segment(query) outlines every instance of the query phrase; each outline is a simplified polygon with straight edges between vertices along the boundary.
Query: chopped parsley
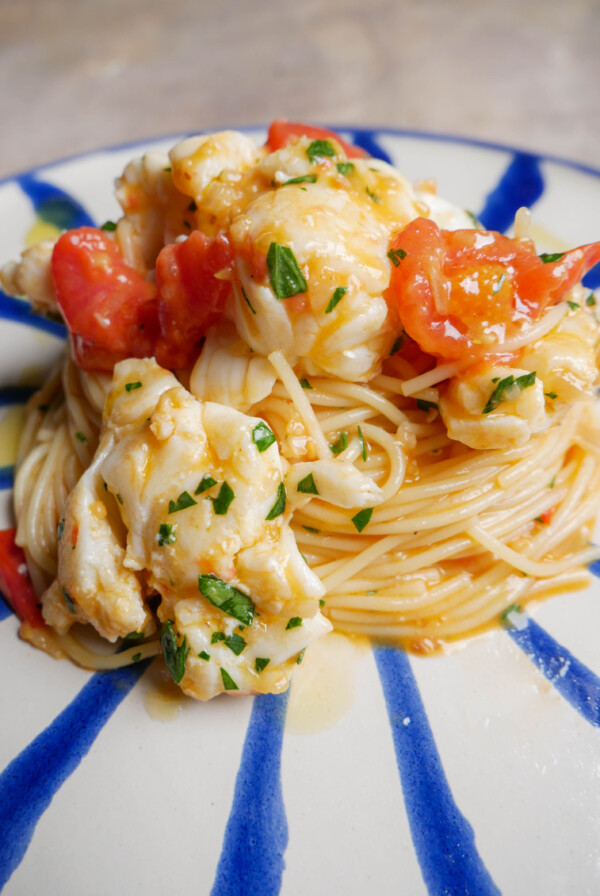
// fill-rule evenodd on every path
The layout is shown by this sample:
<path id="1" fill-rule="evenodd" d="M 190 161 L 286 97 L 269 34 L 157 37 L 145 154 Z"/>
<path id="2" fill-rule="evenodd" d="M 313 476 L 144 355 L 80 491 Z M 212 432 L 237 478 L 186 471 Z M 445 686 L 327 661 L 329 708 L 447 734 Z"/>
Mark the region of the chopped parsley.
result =
<path id="1" fill-rule="evenodd" d="M 276 441 L 276 437 L 270 428 L 265 422 L 261 421 L 254 428 L 252 432 L 252 438 L 259 452 L 262 453 Z"/>
<path id="2" fill-rule="evenodd" d="M 160 524 L 157 537 L 158 545 L 163 546 L 176 543 L 176 537 L 173 524 L 168 523 Z"/>
<path id="3" fill-rule="evenodd" d="M 269 247 L 266 258 L 267 267 L 271 286 L 277 299 L 285 299 L 306 291 L 307 283 L 292 250 L 288 247 L 272 242 Z"/>
<path id="4" fill-rule="evenodd" d="M 120 493 L 116 493 L 116 497 L 119 503 L 119 504 L 123 505 L 123 499 Z"/>
<path id="5" fill-rule="evenodd" d="M 430 410 L 438 411 L 438 405 L 434 402 L 428 401 L 423 399 L 417 398 L 416 400 L 417 408 L 422 411 L 427 412 Z"/>
<path id="6" fill-rule="evenodd" d="M 142 652 L 138 652 L 131 657 L 131 661 L 132 663 L 136 663 L 140 661 L 142 657 Z"/>
<path id="7" fill-rule="evenodd" d="M 308 379 L 304 378 L 303 378 L 299 381 L 301 386 L 301 387 L 305 389 L 311 389 L 313 388 Z"/>
<path id="8" fill-rule="evenodd" d="M 224 640 L 225 645 L 237 656 L 239 656 L 247 645 L 247 642 L 238 633 L 234 633 L 225 637 Z"/>
<path id="9" fill-rule="evenodd" d="M 318 495 L 319 493 L 315 483 L 313 473 L 309 473 L 308 475 L 298 482 L 297 491 L 301 493 L 308 494 Z"/>
<path id="10" fill-rule="evenodd" d="M 130 392 L 138 389 L 142 387 L 142 385 L 141 381 L 138 381 L 134 382 L 130 382 L 125 384 L 125 388 L 127 392 Z"/>
<path id="11" fill-rule="evenodd" d="M 235 497 L 235 495 L 232 489 L 225 480 L 222 484 L 216 497 L 212 499 L 214 511 L 216 515 L 225 515 Z"/>
<path id="12" fill-rule="evenodd" d="M 381 204 L 381 198 L 374 192 L 368 187 L 365 187 L 365 191 L 368 196 L 371 200 L 377 204 Z"/>
<path id="13" fill-rule="evenodd" d="M 597 302 L 595 296 L 593 292 L 590 292 L 587 296 L 585 300 L 586 305 L 590 307 L 592 307 L 596 306 Z"/>
<path id="14" fill-rule="evenodd" d="M 57 540 L 60 541 L 64 532 L 65 525 L 65 521 L 64 518 L 59 521 L 57 528 Z"/>
<path id="15" fill-rule="evenodd" d="M 400 334 L 395 340 L 390 351 L 390 357 L 396 354 L 401 348 L 403 344 L 404 340 L 404 334 Z"/>
<path id="16" fill-rule="evenodd" d="M 347 162 L 340 162 L 336 163 L 336 167 L 338 172 L 344 176 L 348 176 L 353 173 L 355 169 L 355 165 L 351 162 L 345 161 Z"/>
<path id="17" fill-rule="evenodd" d="M 339 454 L 344 451 L 347 447 L 347 433 L 344 431 L 340 433 L 340 434 L 335 442 L 329 446 L 333 454 Z"/>
<path id="18" fill-rule="evenodd" d="M 319 602 L 319 606 L 321 607 L 325 606 L 325 602 L 326 603 L 324 599 L 320 599 Z"/>
<path id="19" fill-rule="evenodd" d="M 254 617 L 254 605 L 248 596 L 233 586 L 226 583 L 213 574 L 205 574 L 198 577 L 198 589 L 208 601 L 223 611 L 245 625 L 251 625 Z"/>
<path id="20" fill-rule="evenodd" d="M 555 484 L 556 476 L 554 476 L 550 482 L 548 486 L 550 489 L 554 488 Z"/>
<path id="21" fill-rule="evenodd" d="M 315 183 L 317 180 L 317 175 L 312 174 L 310 175 L 306 175 L 294 177 L 284 182 L 281 186 L 290 185 L 308 183 Z"/>
<path id="22" fill-rule="evenodd" d="M 387 252 L 387 257 L 391 260 L 394 267 L 398 267 L 402 261 L 407 257 L 407 252 L 401 248 L 391 249 Z"/>
<path id="23" fill-rule="evenodd" d="M 286 626 L 286 630 L 290 630 L 301 626 L 303 621 L 302 617 L 291 617 L 288 621 Z"/>
<path id="24" fill-rule="evenodd" d="M 226 636 L 223 632 L 213 632 L 211 636 L 211 644 L 213 645 L 219 642 L 224 641 Z"/>
<path id="25" fill-rule="evenodd" d="M 116 223 L 110 220 L 107 220 L 102 224 L 100 229 L 107 232 L 115 232 L 117 227 Z"/>
<path id="26" fill-rule="evenodd" d="M 81 442 L 85 444 L 88 441 L 86 436 L 80 431 L 75 432 L 75 437 Z"/>
<path id="27" fill-rule="evenodd" d="M 239 689 L 237 685 L 226 670 L 222 666 L 220 670 L 223 683 L 225 690 L 237 690 Z"/>
<path id="28" fill-rule="evenodd" d="M 576 310 L 580 308 L 580 307 L 579 303 L 573 301 L 567 300 L 567 304 L 571 310 Z"/>
<path id="29" fill-rule="evenodd" d="M 182 644 L 178 646 L 175 634 L 172 627 L 172 623 L 169 621 L 162 625 L 160 636 L 160 641 L 165 663 L 169 672 L 175 683 L 179 684 L 183 677 L 185 670 L 185 663 L 190 650 L 187 646 L 187 636 L 184 637 Z"/>
<path id="30" fill-rule="evenodd" d="M 209 661 L 210 659 L 210 654 L 209 654 L 204 650 L 197 654 L 199 658 L 205 661 Z"/>
<path id="31" fill-rule="evenodd" d="M 367 447 L 360 425 L 357 428 L 359 442 L 361 449 L 361 454 L 363 461 L 367 461 Z"/>
<path id="32" fill-rule="evenodd" d="M 258 673 L 262 672 L 270 662 L 270 658 L 265 658 L 255 657 L 255 671 Z"/>
<path id="33" fill-rule="evenodd" d="M 304 657 L 305 652 L 307 648 L 303 648 L 298 655 L 296 662 L 297 665 L 300 665 Z"/>
<path id="34" fill-rule="evenodd" d="M 168 515 L 182 510 L 197 504 L 193 497 L 186 491 L 181 493 L 176 501 L 169 500 L 168 511 Z"/>
<path id="35" fill-rule="evenodd" d="M 513 603 L 508 606 L 501 614 L 501 622 L 506 623 L 510 614 L 515 613 L 520 613 L 522 608 L 520 604 Z"/>
<path id="36" fill-rule="evenodd" d="M 279 485 L 277 490 L 276 499 L 271 509 L 266 517 L 267 521 L 273 520 L 284 513 L 286 506 L 286 493 L 284 484 L 282 480 Z"/>
<path id="37" fill-rule="evenodd" d="M 251 303 L 243 287 L 241 289 L 243 297 L 246 302 L 252 313 L 252 314 L 256 315 L 256 312 Z"/>
<path id="38" fill-rule="evenodd" d="M 308 532 L 312 534 L 320 534 L 320 530 L 316 528 L 309 526 L 303 525 L 303 529 Z"/>
<path id="39" fill-rule="evenodd" d="M 336 154 L 336 148 L 327 140 L 318 139 L 312 141 L 307 148 L 306 153 L 311 163 L 315 163 L 319 159 L 328 157 L 333 158 Z"/>
<path id="40" fill-rule="evenodd" d="M 200 481 L 193 495 L 198 495 L 209 489 L 213 486 L 217 484 L 217 480 L 216 480 L 209 474 L 205 474 Z"/>
<path id="41" fill-rule="evenodd" d="M 482 225 L 476 215 L 471 211 L 465 210 L 466 215 L 470 218 L 474 228 L 478 229 L 482 229 Z"/>
<path id="42" fill-rule="evenodd" d="M 563 252 L 556 253 L 543 253 L 539 255 L 540 260 L 544 263 L 552 263 L 558 261 L 564 257 L 565 253 Z"/>
<path id="43" fill-rule="evenodd" d="M 546 397 L 551 398 L 549 399 L 554 400 L 558 397 L 556 392 L 552 391 L 544 393 Z"/>
<path id="44" fill-rule="evenodd" d="M 334 292 L 325 310 L 325 313 L 328 314 L 332 312 L 347 292 L 347 287 L 337 287 Z"/>
<path id="45" fill-rule="evenodd" d="M 359 533 L 367 526 L 370 521 L 373 512 L 373 508 L 365 508 L 360 511 L 352 518 L 352 522 Z"/>
<path id="46" fill-rule="evenodd" d="M 533 385 L 536 379 L 536 372 L 534 371 L 515 378 L 512 374 L 500 380 L 497 384 L 482 412 L 484 415 L 489 413 L 496 409 L 502 401 L 513 400 L 520 391 Z"/>
<path id="47" fill-rule="evenodd" d="M 75 606 L 72 599 L 64 587 L 63 586 L 62 591 L 63 597 L 68 610 L 71 614 L 75 614 L 76 610 L 75 611 Z"/>
<path id="48" fill-rule="evenodd" d="M 125 636 L 124 640 L 129 641 L 136 641 L 144 639 L 144 632 L 132 631 Z"/>

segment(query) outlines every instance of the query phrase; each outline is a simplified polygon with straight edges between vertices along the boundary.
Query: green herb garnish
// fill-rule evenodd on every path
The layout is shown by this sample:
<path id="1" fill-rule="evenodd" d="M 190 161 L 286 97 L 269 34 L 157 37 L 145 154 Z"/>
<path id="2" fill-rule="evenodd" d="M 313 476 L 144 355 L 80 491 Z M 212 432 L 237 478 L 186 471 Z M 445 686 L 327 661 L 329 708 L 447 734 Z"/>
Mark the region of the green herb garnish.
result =
<path id="1" fill-rule="evenodd" d="M 311 174 L 313 175 L 307 175 L 294 177 L 284 182 L 282 186 L 288 185 L 308 183 L 315 183 L 317 180 L 317 175 Z"/>
<path id="2" fill-rule="evenodd" d="M 338 172 L 344 176 L 348 176 L 353 173 L 355 169 L 355 165 L 352 163 L 347 161 L 345 162 L 340 162 L 336 163 L 336 167 Z"/>
<path id="3" fill-rule="evenodd" d="M 213 486 L 217 484 L 217 480 L 216 480 L 209 474 L 205 474 L 200 481 L 194 493 L 196 495 L 198 495 L 209 489 Z"/>
<path id="4" fill-rule="evenodd" d="M 267 521 L 273 520 L 284 513 L 286 506 L 286 493 L 283 481 L 279 485 L 277 491 L 276 499 L 274 504 L 266 517 Z"/>
<path id="5" fill-rule="evenodd" d="M 217 495 L 215 498 L 211 498 L 215 514 L 220 515 L 225 515 L 235 497 L 235 495 L 232 489 L 226 481 L 224 481 L 221 486 Z"/>
<path id="6" fill-rule="evenodd" d="M 542 253 L 538 256 L 543 263 L 552 263 L 558 261 L 564 257 L 565 253 L 563 252 L 556 253 Z"/>
<path id="7" fill-rule="evenodd" d="M 57 540 L 60 541 L 64 532 L 65 525 L 65 521 L 64 518 L 59 521 L 57 528 Z"/>
<path id="8" fill-rule="evenodd" d="M 248 596 L 233 586 L 226 583 L 213 574 L 205 574 L 198 577 L 198 589 L 208 601 L 223 611 L 245 625 L 251 625 L 254 617 L 254 605 Z"/>
<path id="9" fill-rule="evenodd" d="M 265 422 L 261 421 L 254 428 L 252 432 L 252 438 L 259 452 L 262 453 L 276 441 L 276 437 L 270 428 Z"/>
<path id="10" fill-rule="evenodd" d="M 168 511 L 168 515 L 182 510 L 197 504 L 193 497 L 186 491 L 183 491 L 176 501 L 169 500 Z"/>
<path id="11" fill-rule="evenodd" d="M 578 303 L 573 301 L 567 300 L 567 304 L 571 310 L 575 310 L 580 308 L 581 307 Z"/>
<path id="12" fill-rule="evenodd" d="M 301 386 L 301 387 L 305 389 L 311 389 L 313 388 L 307 378 L 303 378 L 299 381 Z"/>
<path id="13" fill-rule="evenodd" d="M 295 257 L 292 251 L 289 247 L 272 242 L 269 247 L 266 259 L 267 267 L 271 286 L 277 299 L 285 299 L 306 291 L 307 283 Z"/>
<path id="14" fill-rule="evenodd" d="M 318 495 L 319 493 L 315 483 L 313 473 L 309 473 L 308 475 L 298 482 L 297 491 L 301 493 Z"/>
<path id="15" fill-rule="evenodd" d="M 558 397 L 556 392 L 552 391 L 548 392 L 545 392 L 544 395 L 552 400 L 554 400 Z"/>
<path id="16" fill-rule="evenodd" d="M 63 586 L 62 591 L 63 597 L 68 610 L 72 615 L 76 612 L 74 603 L 72 599 L 64 587 Z"/>
<path id="17" fill-rule="evenodd" d="M 100 229 L 107 232 L 114 232 L 117 227 L 116 223 L 110 220 L 107 220 L 102 224 Z"/>
<path id="18" fill-rule="evenodd" d="M 222 666 L 220 670 L 223 683 L 225 690 L 237 690 L 239 689 L 237 685 L 226 670 Z"/>
<path id="19" fill-rule="evenodd" d="M 339 454 L 345 450 L 347 446 L 347 433 L 344 431 L 340 433 L 340 434 L 335 442 L 329 446 L 333 454 Z"/>
<path id="20" fill-rule="evenodd" d="M 373 508 L 365 508 L 357 513 L 353 518 L 352 516 L 352 522 L 359 533 L 363 531 L 370 521 L 373 512 Z"/>
<path id="21" fill-rule="evenodd" d="M 377 204 L 381 204 L 381 198 L 374 192 L 368 187 L 365 187 L 365 191 L 371 200 Z"/>
<path id="22" fill-rule="evenodd" d="M 404 260 L 407 256 L 407 252 L 401 248 L 392 249 L 387 252 L 387 256 L 392 262 L 395 267 L 399 266 L 402 260 Z"/>
<path id="23" fill-rule="evenodd" d="M 315 163 L 318 159 L 327 157 L 331 158 L 336 155 L 336 148 L 327 140 L 318 139 L 312 141 L 307 148 L 306 153 L 311 163 Z"/>
<path id="24" fill-rule="evenodd" d="M 251 303 L 243 287 L 241 287 L 241 291 L 244 299 L 246 302 L 252 313 L 252 314 L 256 315 L 256 312 Z"/>
<path id="25" fill-rule="evenodd" d="M 517 393 L 534 384 L 536 377 L 536 372 L 534 371 L 515 378 L 512 374 L 500 380 L 497 384 L 482 412 L 484 415 L 489 413 L 497 408 L 501 402 L 514 399 Z"/>
<path id="26" fill-rule="evenodd" d="M 255 671 L 258 673 L 262 672 L 270 662 L 270 658 L 264 658 L 256 657 L 255 660 Z"/>
<path id="27" fill-rule="evenodd" d="M 238 634 L 238 633 L 234 633 L 224 638 L 225 645 L 237 656 L 241 654 L 248 643 Z"/>
<path id="28" fill-rule="evenodd" d="M 142 387 L 142 385 L 141 381 L 138 381 L 134 382 L 130 382 L 125 384 L 125 388 L 127 392 L 130 392 L 138 389 Z"/>
<path id="29" fill-rule="evenodd" d="M 136 663 L 140 661 L 142 657 L 142 653 L 138 652 L 131 657 L 131 661 L 132 663 Z"/>
<path id="30" fill-rule="evenodd" d="M 400 334 L 395 340 L 390 351 L 390 357 L 394 355 L 399 351 L 403 344 L 404 340 L 404 334 Z"/>
<path id="31" fill-rule="evenodd" d="M 210 659 L 210 654 L 209 654 L 204 650 L 202 650 L 199 654 L 198 652 L 198 657 L 205 661 L 209 661 Z"/>
<path id="32" fill-rule="evenodd" d="M 367 447 L 360 425 L 357 428 L 359 442 L 361 449 L 361 454 L 363 461 L 367 461 Z"/>
<path id="33" fill-rule="evenodd" d="M 125 636 L 123 640 L 130 641 L 136 641 L 144 639 L 144 632 L 132 631 Z"/>
<path id="34" fill-rule="evenodd" d="M 417 398 L 416 400 L 417 408 L 422 411 L 427 412 L 432 409 L 438 411 L 438 405 L 434 402 L 428 401 L 423 399 Z"/>
<path id="35" fill-rule="evenodd" d="M 79 431 L 75 433 L 75 437 L 81 442 L 85 444 L 88 441 L 86 436 L 80 431 Z"/>
<path id="36" fill-rule="evenodd" d="M 337 287 L 334 292 L 331 298 L 325 311 L 326 315 L 327 314 L 331 313 L 347 292 L 347 287 Z"/>
<path id="37" fill-rule="evenodd" d="M 159 546 L 163 546 L 176 543 L 176 537 L 173 525 L 168 523 L 161 523 L 159 529 L 157 539 Z"/>
<path id="38" fill-rule="evenodd" d="M 296 662 L 297 665 L 300 665 L 304 657 L 305 652 L 307 648 L 303 648 L 298 655 Z"/>
<path id="39" fill-rule="evenodd" d="M 291 617 L 288 621 L 286 626 L 286 630 L 293 629 L 302 625 L 303 619 L 300 617 Z"/>
<path id="40" fill-rule="evenodd" d="M 508 606 L 501 614 L 501 621 L 505 624 L 508 620 L 508 616 L 513 613 L 520 613 L 522 608 L 520 604 L 513 603 Z"/>
<path id="41" fill-rule="evenodd" d="M 585 300 L 586 305 L 590 307 L 592 307 L 596 306 L 597 302 L 595 296 L 593 292 L 590 292 L 587 296 Z"/>
<path id="42" fill-rule="evenodd" d="M 172 623 L 169 621 L 162 625 L 160 636 L 160 641 L 165 663 L 169 672 L 175 683 L 179 684 L 184 675 L 186 659 L 191 649 L 187 647 L 187 636 L 184 637 L 182 644 L 178 646 L 175 634 L 172 627 Z"/>

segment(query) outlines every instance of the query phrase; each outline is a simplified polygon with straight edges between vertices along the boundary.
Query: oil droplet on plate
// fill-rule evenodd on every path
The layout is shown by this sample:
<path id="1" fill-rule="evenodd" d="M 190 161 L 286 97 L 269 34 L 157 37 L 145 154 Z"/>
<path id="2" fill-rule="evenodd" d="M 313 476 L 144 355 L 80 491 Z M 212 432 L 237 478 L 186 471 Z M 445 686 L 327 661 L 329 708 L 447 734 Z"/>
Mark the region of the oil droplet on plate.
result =
<path id="1" fill-rule="evenodd" d="M 151 670 L 146 677 L 146 689 L 144 695 L 144 705 L 149 716 L 158 721 L 164 722 L 173 720 L 180 712 L 188 699 L 173 681 L 166 670 L 155 671 Z"/>
<path id="2" fill-rule="evenodd" d="M 301 664 L 295 672 L 292 680 L 286 722 L 286 731 L 296 734 L 313 734 L 334 726 L 350 709 L 354 703 L 356 691 L 356 677 L 360 656 L 366 655 L 370 645 L 366 638 L 352 637 L 333 632 L 308 646 Z"/>

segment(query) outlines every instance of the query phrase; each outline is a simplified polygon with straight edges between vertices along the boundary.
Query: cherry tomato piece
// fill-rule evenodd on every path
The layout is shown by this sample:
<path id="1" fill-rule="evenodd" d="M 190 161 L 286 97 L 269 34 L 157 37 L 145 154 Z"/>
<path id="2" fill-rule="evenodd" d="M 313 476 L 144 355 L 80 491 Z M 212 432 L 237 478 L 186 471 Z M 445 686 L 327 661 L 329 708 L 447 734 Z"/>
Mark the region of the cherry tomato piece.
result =
<path id="1" fill-rule="evenodd" d="M 271 152 L 275 151 L 289 144 L 300 137 L 304 136 L 314 140 L 335 140 L 341 147 L 348 158 L 364 158 L 368 155 L 362 148 L 346 142 L 334 132 L 320 127 L 299 123 L 294 123 L 281 119 L 273 122 L 269 128 L 266 146 Z"/>

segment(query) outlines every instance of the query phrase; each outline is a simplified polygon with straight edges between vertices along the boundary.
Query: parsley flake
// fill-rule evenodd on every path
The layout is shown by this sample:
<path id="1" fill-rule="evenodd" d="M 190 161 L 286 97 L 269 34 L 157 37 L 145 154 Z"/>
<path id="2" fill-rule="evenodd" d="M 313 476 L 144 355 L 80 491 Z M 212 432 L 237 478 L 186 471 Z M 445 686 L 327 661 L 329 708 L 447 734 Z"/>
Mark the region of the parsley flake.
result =
<path id="1" fill-rule="evenodd" d="M 573 301 L 567 300 L 567 304 L 571 310 L 575 310 L 580 308 L 580 307 L 579 303 Z"/>
<path id="2" fill-rule="evenodd" d="M 360 511 L 352 518 L 352 522 L 359 533 L 367 526 L 371 519 L 372 514 L 374 508 L 365 508 Z"/>
<path id="3" fill-rule="evenodd" d="M 255 657 L 255 671 L 258 673 L 262 672 L 270 662 L 270 658 L 265 658 Z"/>
<path id="4" fill-rule="evenodd" d="M 564 257 L 565 253 L 563 252 L 556 253 L 543 253 L 539 255 L 540 260 L 544 263 L 552 263 L 558 261 Z"/>
<path id="5" fill-rule="evenodd" d="M 238 634 L 238 633 L 234 633 L 224 638 L 225 645 L 237 656 L 241 654 L 248 643 Z"/>
<path id="6" fill-rule="evenodd" d="M 106 232 L 115 232 L 117 227 L 116 223 L 110 220 L 107 220 L 102 224 L 100 229 Z"/>
<path id="7" fill-rule="evenodd" d="M 297 665 L 300 665 L 304 657 L 305 652 L 307 648 L 303 648 L 298 655 L 296 662 Z"/>
<path id="8" fill-rule="evenodd" d="M 265 422 L 261 421 L 254 428 L 252 432 L 252 438 L 259 452 L 261 453 L 268 449 L 276 440 L 276 438 L 270 427 Z"/>
<path id="9" fill-rule="evenodd" d="M 78 440 L 84 444 L 88 441 L 86 436 L 80 431 L 75 432 L 75 436 Z"/>
<path id="10" fill-rule="evenodd" d="M 363 461 L 367 461 L 367 445 L 364 438 L 360 425 L 357 428 L 359 442 L 361 449 L 361 454 Z"/>
<path id="11" fill-rule="evenodd" d="M 328 157 L 333 158 L 336 154 L 336 148 L 327 140 L 318 139 L 312 141 L 307 148 L 306 153 L 311 163 L 315 163 L 319 159 Z"/>
<path id="12" fill-rule="evenodd" d="M 585 300 L 586 305 L 590 307 L 593 307 L 597 304 L 595 296 L 593 292 L 590 292 L 587 296 Z"/>
<path id="13" fill-rule="evenodd" d="M 517 394 L 524 389 L 533 385 L 536 379 L 536 372 L 534 371 L 515 378 L 512 374 L 500 380 L 497 384 L 482 412 L 484 415 L 489 413 L 496 409 L 503 401 L 515 399 Z"/>
<path id="14" fill-rule="evenodd" d="M 223 611 L 245 625 L 251 625 L 254 617 L 254 605 L 248 596 L 233 586 L 226 583 L 213 574 L 205 574 L 198 577 L 198 589 L 208 601 Z"/>
<path id="15" fill-rule="evenodd" d="M 504 624 L 509 621 L 508 617 L 513 613 L 520 613 L 522 609 L 520 604 L 513 603 L 508 606 L 501 614 L 501 620 Z"/>
<path id="16" fill-rule="evenodd" d="M 556 392 L 552 391 L 548 392 L 545 392 L 544 395 L 549 398 L 549 399 L 554 400 L 558 397 Z"/>
<path id="17" fill-rule="evenodd" d="M 226 636 L 223 632 L 213 632 L 211 636 L 211 644 L 213 645 L 219 642 L 224 641 Z"/>
<path id="18" fill-rule="evenodd" d="M 339 434 L 338 439 L 334 443 L 329 446 L 333 454 L 339 454 L 344 451 L 347 447 L 347 433 L 344 431 Z"/>
<path id="19" fill-rule="evenodd" d="M 365 189 L 366 193 L 371 200 L 377 204 L 381 204 L 381 199 L 376 193 L 369 189 L 369 187 L 365 187 Z"/>
<path id="20" fill-rule="evenodd" d="M 298 482 L 297 491 L 301 493 L 318 495 L 319 493 L 315 483 L 313 473 L 309 473 L 308 475 Z"/>
<path id="21" fill-rule="evenodd" d="M 163 546 L 176 543 L 176 537 L 173 524 L 167 523 L 160 524 L 157 537 L 158 545 Z"/>
<path id="22" fill-rule="evenodd" d="M 400 247 L 396 249 L 390 249 L 387 253 L 387 257 L 391 260 L 394 267 L 398 267 L 402 261 L 407 257 L 407 252 Z"/>
<path id="23" fill-rule="evenodd" d="M 390 352 L 390 357 L 394 356 L 401 348 L 403 344 L 404 340 L 404 335 L 402 334 L 397 337 L 392 346 Z"/>
<path id="24" fill-rule="evenodd" d="M 226 670 L 222 666 L 220 670 L 223 683 L 225 690 L 237 690 L 239 689 L 237 685 Z"/>
<path id="25" fill-rule="evenodd" d="M 283 183 L 282 186 L 298 184 L 309 183 L 315 183 L 317 180 L 317 175 L 311 174 L 313 175 L 305 175 L 291 178 Z"/>
<path id="26" fill-rule="evenodd" d="M 417 408 L 422 411 L 427 412 L 430 410 L 438 411 L 438 405 L 434 402 L 428 401 L 423 399 L 417 398 L 416 400 Z"/>
<path id="27" fill-rule="evenodd" d="M 288 247 L 272 242 L 269 247 L 266 258 L 267 267 L 271 286 L 277 299 L 285 299 L 306 291 L 307 283 L 292 250 Z"/>
<path id="28" fill-rule="evenodd" d="M 168 515 L 182 510 L 197 504 L 193 497 L 186 491 L 183 491 L 176 501 L 169 500 L 168 511 Z"/>
<path id="29" fill-rule="evenodd" d="M 331 313 L 347 292 L 347 287 L 337 287 L 334 292 L 325 310 L 326 315 L 327 314 Z"/>
<path id="30" fill-rule="evenodd" d="M 313 388 L 308 379 L 304 378 L 303 378 L 299 381 L 301 386 L 304 389 L 311 389 Z"/>
<path id="31" fill-rule="evenodd" d="M 68 610 L 72 615 L 76 612 L 74 603 L 72 599 L 64 587 L 63 586 L 62 591 L 63 597 Z"/>
<path id="32" fill-rule="evenodd" d="M 210 659 L 210 654 L 209 654 L 204 650 L 202 650 L 199 654 L 198 652 L 198 657 L 205 661 L 209 661 Z"/>
<path id="33" fill-rule="evenodd" d="M 267 521 L 273 520 L 284 513 L 286 506 L 286 493 L 283 481 L 279 485 L 277 490 L 276 499 L 271 509 L 266 517 Z"/>
<path id="34" fill-rule="evenodd" d="M 256 312 L 251 303 L 243 287 L 241 287 L 241 291 L 244 299 L 246 302 L 252 313 L 252 314 L 256 315 Z"/>
<path id="35" fill-rule="evenodd" d="M 160 636 L 160 641 L 165 663 L 169 672 L 175 683 L 179 684 L 182 679 L 185 672 L 185 663 L 190 650 L 187 646 L 187 636 L 185 636 L 181 645 L 177 645 L 176 637 L 172 627 L 172 623 L 169 621 L 162 625 Z"/>
<path id="36" fill-rule="evenodd" d="M 142 385 L 141 381 L 138 381 L 134 382 L 130 382 L 125 384 L 125 388 L 127 392 L 130 392 L 138 389 L 142 387 Z"/>
<path id="37" fill-rule="evenodd" d="M 355 165 L 352 163 L 347 161 L 345 162 L 340 162 L 336 163 L 336 167 L 338 172 L 344 176 L 348 176 L 352 174 L 355 169 Z"/>
<path id="38" fill-rule="evenodd" d="M 136 663 L 140 661 L 142 657 L 142 652 L 138 652 L 131 657 L 131 661 L 132 663 Z"/>
<path id="39" fill-rule="evenodd" d="M 235 495 L 232 489 L 225 480 L 222 484 L 216 497 L 212 499 L 214 511 L 216 515 L 225 515 L 235 497 Z"/>
<path id="40" fill-rule="evenodd" d="M 304 620 L 300 617 L 291 617 L 288 621 L 287 625 L 285 630 L 290 630 L 301 626 Z"/>
<path id="41" fill-rule="evenodd" d="M 209 474 L 205 474 L 200 481 L 193 495 L 198 495 L 209 489 L 213 486 L 218 482 Z"/>

